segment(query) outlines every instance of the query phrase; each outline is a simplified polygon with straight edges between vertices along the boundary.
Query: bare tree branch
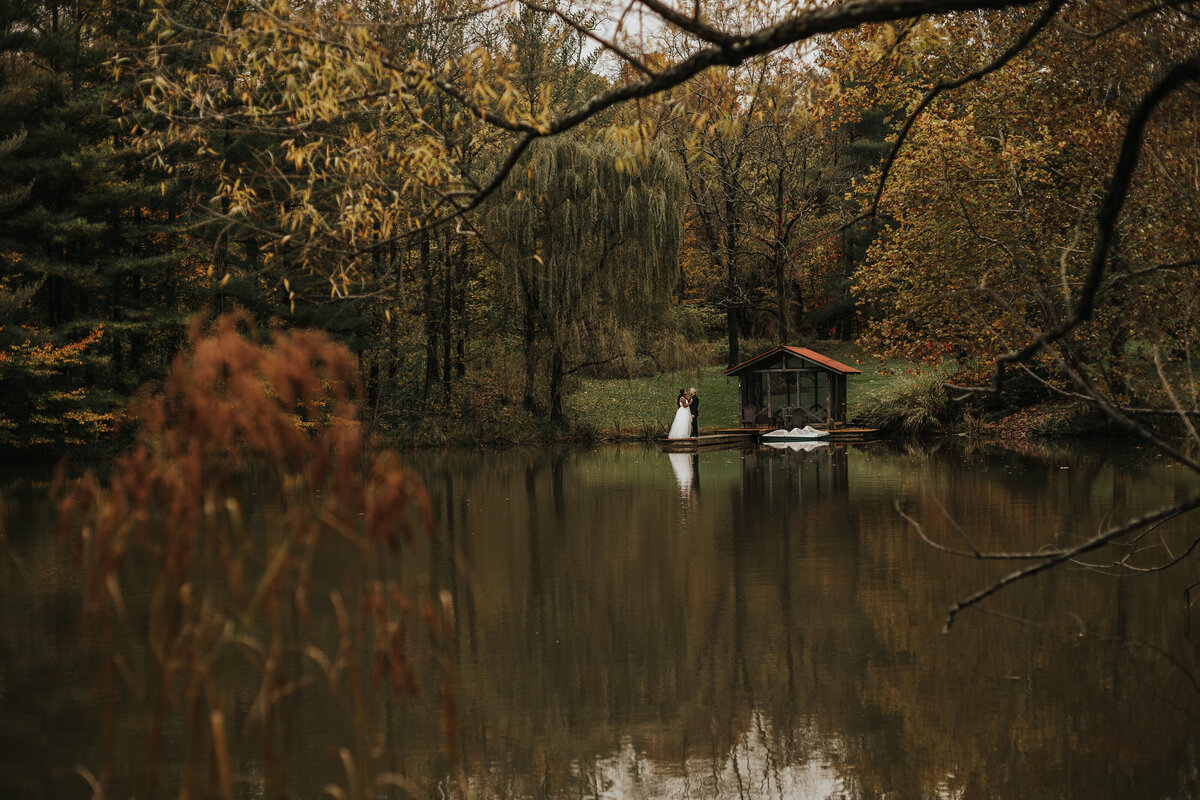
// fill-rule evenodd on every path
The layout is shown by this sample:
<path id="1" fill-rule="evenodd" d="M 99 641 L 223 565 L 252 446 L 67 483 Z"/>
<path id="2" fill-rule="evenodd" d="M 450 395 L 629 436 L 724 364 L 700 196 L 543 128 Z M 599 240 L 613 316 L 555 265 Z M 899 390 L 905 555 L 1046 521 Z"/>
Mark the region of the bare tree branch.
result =
<path id="1" fill-rule="evenodd" d="M 516 165 L 525 151 L 537 137 L 532 133 L 527 133 L 514 144 L 505 160 L 486 185 L 473 195 L 467 203 L 459 205 L 448 199 L 455 206 L 452 212 L 436 217 L 412 230 L 415 233 L 439 226 L 462 216 L 478 207 L 499 188 Z"/>
<path id="2" fill-rule="evenodd" d="M 1159 346 L 1156 344 L 1153 350 L 1154 362 L 1159 379 L 1165 394 L 1172 405 L 1178 417 L 1186 427 L 1193 442 L 1200 445 L 1200 436 L 1192 422 L 1189 414 L 1181 405 L 1167 376 L 1163 365 Z"/>
<path id="3" fill-rule="evenodd" d="M 895 506 L 897 513 L 914 528 L 920 538 L 929 546 L 939 551 L 962 557 L 980 560 L 1039 560 L 1063 554 L 1067 551 L 1058 549 L 1033 552 L 999 552 L 991 553 L 980 551 L 971 543 L 967 540 L 970 550 L 957 549 L 932 540 L 925 532 L 922 525 L 916 519 L 905 513 L 897 502 Z"/>
<path id="4" fill-rule="evenodd" d="M 651 75 L 652 71 L 644 62 L 617 45 L 614 40 L 605 39 L 595 33 L 593 29 L 585 25 L 559 9 L 556 5 L 546 5 L 529 0 L 522 0 L 523 5 L 533 10 L 553 15 L 576 32 L 598 44 L 603 48 L 617 54 L 624 61 L 646 75 Z"/>
<path id="5" fill-rule="evenodd" d="M 1200 266 L 1200 259 L 1187 259 L 1189 260 L 1158 264 L 1112 276 L 1108 279 L 1104 288 L 1110 288 L 1119 282 L 1131 280 L 1157 272 L 1167 272 L 1181 270 Z"/>
<path id="6" fill-rule="evenodd" d="M 1119 537 L 1160 521 L 1176 517 L 1184 513 L 1200 508 L 1200 494 L 1168 507 L 1162 508 L 1103 532 L 1073 547 L 1059 550 L 1037 564 L 1026 567 L 1003 577 L 989 586 L 953 606 L 948 613 L 943 632 L 949 632 L 958 613 L 978 603 L 1009 585 L 1033 576 L 1050 568 L 1102 547 Z"/>
<path id="7" fill-rule="evenodd" d="M 735 37 L 702 23 L 699 12 L 699 5 L 696 5 L 692 16 L 685 15 L 658 0 L 638 0 L 639 4 L 649 9 L 670 24 L 708 43 L 721 46 L 727 46 L 733 43 Z"/>
<path id="8" fill-rule="evenodd" d="M 1196 18 L 1180 6 L 1190 1 L 1188 0 L 1169 0 L 1165 2 L 1153 3 L 1138 11 L 1121 17 L 1114 23 L 1098 31 L 1089 32 L 1074 28 L 1067 28 L 1073 32 L 1087 39 L 1097 40 L 1130 25 L 1139 20 L 1165 10 L 1172 9 L 1189 18 Z"/>
<path id="9" fill-rule="evenodd" d="M 680 84 L 710 67 L 739 65 L 753 58 L 820 35 L 849 29 L 871 23 L 893 21 L 932 14 L 1029 6 L 1036 4 L 1030 0 L 849 0 L 832 5 L 817 7 L 758 30 L 700 50 L 682 61 L 639 82 L 615 87 L 595 95 L 574 110 L 551 122 L 543 135 L 554 135 L 567 131 L 600 112 L 623 101 L 653 95 Z"/>
<path id="10" fill-rule="evenodd" d="M 677 63 L 638 82 L 616 86 L 595 95 L 573 110 L 544 125 L 506 119 L 485 109 L 452 84 L 434 75 L 429 76 L 436 86 L 462 104 L 483 122 L 511 131 L 550 137 L 566 132 L 609 107 L 631 99 L 649 97 L 681 84 L 713 66 L 737 66 L 751 59 L 820 35 L 854 28 L 865 24 L 894 21 L 927 15 L 966 11 L 998 9 L 1034 5 L 1033 0 L 848 0 L 834 5 L 818 7 L 793 16 L 745 35 L 724 37 Z M 653 0 L 639 0 L 657 13 L 661 4 Z M 673 14 L 689 24 L 692 18 Z"/>

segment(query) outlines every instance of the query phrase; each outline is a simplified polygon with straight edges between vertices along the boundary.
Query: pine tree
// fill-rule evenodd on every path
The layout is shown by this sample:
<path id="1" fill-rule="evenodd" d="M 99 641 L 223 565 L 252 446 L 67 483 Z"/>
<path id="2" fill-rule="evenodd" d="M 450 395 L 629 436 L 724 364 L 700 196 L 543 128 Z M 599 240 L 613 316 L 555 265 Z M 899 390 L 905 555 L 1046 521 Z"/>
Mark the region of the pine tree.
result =
<path id="1" fill-rule="evenodd" d="M 60 446 L 95 441 L 135 388 L 162 373 L 182 338 L 186 310 L 197 305 L 187 252 L 182 248 L 176 195 L 131 147 L 133 76 L 115 81 L 108 62 L 120 40 L 135 41 L 141 21 L 108 5 L 83 1 L 63 5 L 52 1 L 0 8 L 4 70 L 0 74 L 0 139 L 13 143 L 0 163 L 0 192 L 7 200 L 0 227 L 0 287 L 24 303 L 12 303 L 6 329 L 8 353 L 3 376 L 9 430 L 7 444 Z"/>

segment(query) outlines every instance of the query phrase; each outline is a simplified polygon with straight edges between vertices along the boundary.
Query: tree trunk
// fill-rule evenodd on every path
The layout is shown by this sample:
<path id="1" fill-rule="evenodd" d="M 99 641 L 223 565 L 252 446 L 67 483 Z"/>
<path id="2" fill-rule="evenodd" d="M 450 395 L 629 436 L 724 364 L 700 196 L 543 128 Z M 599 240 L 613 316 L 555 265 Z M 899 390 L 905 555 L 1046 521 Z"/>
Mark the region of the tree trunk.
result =
<path id="1" fill-rule="evenodd" d="M 803 313 L 805 299 L 802 286 L 798 280 L 789 281 L 792 297 L 794 298 L 791 309 L 797 330 L 802 329 Z"/>
<path id="2" fill-rule="evenodd" d="M 738 315 L 736 307 L 730 306 L 727 310 L 727 332 L 728 338 L 729 360 L 728 366 L 732 367 L 740 362 L 739 349 Z"/>
<path id="3" fill-rule="evenodd" d="M 725 239 L 724 243 L 726 272 L 727 324 L 729 351 L 729 367 L 739 363 L 739 337 L 741 325 L 740 312 L 740 304 L 737 299 L 736 286 L 736 264 L 737 240 L 736 207 L 733 200 L 734 187 L 732 178 L 726 170 L 724 177 Z"/>
<path id="4" fill-rule="evenodd" d="M 370 410 L 375 410 L 379 397 L 380 373 L 378 358 L 372 358 L 368 367 L 365 371 L 364 378 L 365 403 L 364 416 Z M 362 359 L 361 353 L 358 360 L 361 365 Z"/>
<path id="5" fill-rule="evenodd" d="M 389 257 L 393 273 L 393 305 L 395 313 L 391 314 L 388 323 L 388 351 L 387 355 L 388 363 L 386 374 L 389 382 L 394 381 L 398 374 L 399 362 L 397 355 L 398 348 L 399 318 L 404 306 L 404 264 L 408 257 L 408 248 L 404 250 L 402 259 L 396 240 L 394 238 L 389 245 Z"/>
<path id="6" fill-rule="evenodd" d="M 523 391 L 523 406 L 529 413 L 536 413 L 536 399 L 534 394 L 536 357 L 536 324 L 535 299 L 529 276 L 522 273 L 520 278 L 523 306 L 523 348 L 525 377 Z"/>
<path id="7" fill-rule="evenodd" d="M 550 410 L 551 421 L 560 424 L 566 420 L 563 406 L 564 358 L 561 345 L 555 343 L 551 357 L 551 369 L 549 390 Z"/>
<path id="8" fill-rule="evenodd" d="M 785 221 L 787 210 L 787 194 L 784 171 L 781 159 L 774 186 L 775 201 L 774 238 L 772 249 L 772 257 L 777 296 L 779 345 L 787 345 L 791 335 L 790 328 L 790 309 L 789 296 L 790 284 L 786 277 L 787 268 L 786 249 L 784 240 L 791 228 Z"/>
<path id="9" fill-rule="evenodd" d="M 441 307 L 440 321 L 438 326 L 442 353 L 443 399 L 448 399 L 452 391 L 451 378 L 452 371 L 451 356 L 451 301 L 452 283 L 451 278 L 452 252 L 452 245 L 449 227 L 445 228 L 442 280 Z"/>
<path id="10" fill-rule="evenodd" d="M 424 327 L 426 342 L 426 364 L 423 399 L 428 401 L 433 387 L 439 380 L 438 350 L 437 343 L 437 322 L 434 293 L 435 283 L 430 260 L 430 244 L 428 232 L 422 232 L 420 236 L 420 268 L 422 272 L 424 303 Z"/>
<path id="11" fill-rule="evenodd" d="M 469 239 L 464 239 L 460 252 L 455 283 L 455 307 L 458 325 L 458 333 L 456 340 L 455 373 L 458 378 L 463 378 L 466 372 L 465 361 L 465 343 L 469 330 L 466 299 L 467 295 L 467 268 L 469 253 Z"/>
<path id="12" fill-rule="evenodd" d="M 790 284 L 786 276 L 786 266 L 782 249 L 777 242 L 773 254 L 775 278 L 777 289 L 777 304 L 779 344 L 786 345 L 791 335 L 790 330 Z"/>

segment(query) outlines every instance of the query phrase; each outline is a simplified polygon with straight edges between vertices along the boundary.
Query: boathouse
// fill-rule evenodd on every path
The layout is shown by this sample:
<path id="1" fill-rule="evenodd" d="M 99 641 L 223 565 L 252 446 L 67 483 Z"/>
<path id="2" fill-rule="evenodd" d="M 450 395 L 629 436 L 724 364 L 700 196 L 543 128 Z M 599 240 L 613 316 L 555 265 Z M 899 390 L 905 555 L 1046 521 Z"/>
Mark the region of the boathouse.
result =
<path id="1" fill-rule="evenodd" d="M 846 376 L 862 372 L 807 348 L 780 345 L 728 369 L 723 374 L 739 379 L 740 427 L 801 427 L 805 425 L 832 426 L 846 422 Z"/>

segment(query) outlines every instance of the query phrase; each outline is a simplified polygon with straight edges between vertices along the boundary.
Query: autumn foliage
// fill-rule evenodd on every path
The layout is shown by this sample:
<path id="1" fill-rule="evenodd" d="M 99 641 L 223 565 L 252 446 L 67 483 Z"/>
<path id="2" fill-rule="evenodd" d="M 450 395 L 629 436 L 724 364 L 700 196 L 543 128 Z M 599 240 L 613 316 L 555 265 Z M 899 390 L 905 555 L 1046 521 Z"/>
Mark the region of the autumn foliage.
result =
<path id="1" fill-rule="evenodd" d="M 116 414 L 96 403 L 94 390 L 71 378 L 82 365 L 84 354 L 104 338 L 104 325 L 98 325 L 79 340 L 58 344 L 33 334 L 0 349 L 0 398 L 4 401 L 0 409 L 0 445 L 32 447 L 81 445 L 104 436 L 114 428 Z"/>
<path id="2" fill-rule="evenodd" d="M 1063 11 L 1067 24 L 1046 33 L 999 70 L 938 98 L 918 117 L 887 178 L 880 209 L 888 224 L 855 275 L 855 296 L 873 315 L 863 343 L 880 353 L 937 362 L 956 358 L 965 380 L 980 380 L 993 359 L 1066 320 L 1083 290 L 1097 233 L 1097 211 L 1117 160 L 1130 111 L 1168 64 L 1192 51 L 1193 38 L 1172 14 L 1152 15 L 1107 38 L 1087 35 L 1110 24 L 1112 9 L 1084 5 Z M 1152 118 L 1145 139 L 1146 154 L 1136 171 L 1091 320 L 1044 355 L 1043 365 L 1060 375 L 1071 365 L 1118 403 L 1163 404 L 1150 383 L 1137 378 L 1149 370 L 1145 356 L 1154 348 L 1179 355 L 1189 352 L 1196 335 L 1196 237 L 1184 217 L 1196 215 L 1198 195 L 1193 181 L 1197 103 L 1186 94 L 1165 103 Z M 889 53 L 877 92 L 887 102 L 912 110 L 930 86 L 954 69 L 978 68 L 1000 55 L 1031 23 L 1033 12 L 1009 12 L 978 21 L 956 18 L 923 22 L 911 31 L 902 53 Z M 878 191 L 877 175 L 861 186 L 864 203 Z M 963 48 L 975 36 L 977 47 Z"/>
<path id="3" fill-rule="evenodd" d="M 75 551 L 84 586 L 87 626 L 102 652 L 110 652 L 111 714 L 117 717 L 139 708 L 146 716 L 133 750 L 146 753 L 139 787 L 151 796 L 162 777 L 158 755 L 168 744 L 176 714 L 189 721 L 186 746 L 211 753 L 217 765 L 231 763 L 230 737 L 261 741 L 270 785 L 284 793 L 291 780 L 276 749 L 289 718 L 285 701 L 302 685 L 316 685 L 344 699 L 346 781 L 353 786 L 370 786 L 371 756 L 362 734 L 377 712 L 373 693 L 413 694 L 421 688 L 408 647 L 415 619 L 425 618 L 441 642 L 453 624 L 449 604 L 412 591 L 401 554 L 416 551 L 432 527 L 432 511 L 423 485 L 386 453 L 368 453 L 358 419 L 358 383 L 353 356 L 320 333 L 295 331 L 263 343 L 244 316 L 222 316 L 207 333 L 194 323 L 190 347 L 175 360 L 162 391 L 139 397 L 130 411 L 139 428 L 133 449 L 115 460 L 106 480 L 91 474 L 61 485 L 60 532 Z M 172 792 L 216 797 L 233 791 L 234 771 L 213 776 L 175 775 Z M 248 673 L 261 686 L 249 710 L 234 700 Z M 122 631 L 144 627 L 138 638 L 153 644 L 148 650 L 130 644 Z M 454 696 L 443 687 L 449 714 Z"/>

